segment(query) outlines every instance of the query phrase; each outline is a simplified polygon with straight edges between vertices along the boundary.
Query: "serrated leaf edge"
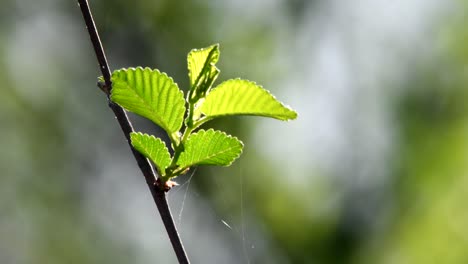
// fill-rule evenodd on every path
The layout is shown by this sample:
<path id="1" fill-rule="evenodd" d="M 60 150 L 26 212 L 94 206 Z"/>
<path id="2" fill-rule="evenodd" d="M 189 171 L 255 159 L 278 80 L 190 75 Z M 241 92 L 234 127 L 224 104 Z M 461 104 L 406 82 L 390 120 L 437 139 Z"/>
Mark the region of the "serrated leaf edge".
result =
<path id="1" fill-rule="evenodd" d="M 251 114 L 236 114 L 218 115 L 214 115 L 209 117 L 215 118 L 217 117 L 242 115 L 259 116 L 273 118 L 283 121 L 288 121 L 296 119 L 298 117 L 298 113 L 288 105 L 277 99 L 277 97 L 273 94 L 270 91 L 254 81 L 252 81 L 245 79 L 237 78 L 233 78 L 235 79 L 229 79 L 225 81 L 224 81 L 215 87 L 210 90 L 206 96 L 204 101 L 200 104 L 197 106 L 196 110 L 201 112 L 203 115 L 208 116 L 202 110 L 203 105 L 205 102 L 210 93 L 214 92 L 225 83 L 233 81 L 240 81 L 249 83 L 254 85 L 262 89 L 263 90 L 283 107 L 288 110 L 294 113 L 294 117 L 292 118 L 287 118 L 283 119 L 265 115 Z"/>
<path id="2" fill-rule="evenodd" d="M 199 136 L 201 132 L 202 133 L 206 134 L 207 133 L 219 133 L 224 135 L 229 139 L 235 139 L 240 143 L 241 147 L 239 153 L 233 159 L 229 164 L 223 165 L 215 165 L 218 166 L 222 166 L 226 167 L 231 165 L 234 161 L 240 157 L 243 152 L 244 144 L 240 139 L 234 136 L 228 134 L 223 131 L 219 130 L 215 130 L 211 128 L 207 130 L 201 129 L 196 132 L 191 134 L 187 139 L 187 143 L 189 141 L 192 136 Z M 210 157 L 206 159 L 208 159 L 217 155 L 214 155 Z M 193 166 L 196 165 L 194 164 L 187 167 Z M 225 153 L 223 152 L 218 152 L 221 153 Z"/>
<path id="3" fill-rule="evenodd" d="M 130 135 L 130 142 L 133 148 L 139 152 L 144 156 L 150 160 L 156 166 L 158 171 L 160 175 L 164 177 L 166 168 L 170 165 L 170 161 L 169 164 L 169 165 L 165 167 L 161 167 L 160 164 L 159 164 L 150 157 L 136 149 L 136 148 L 133 144 L 132 134 L 133 135 L 148 136 L 148 137 L 156 139 L 156 141 L 161 142 L 164 147 L 164 148 L 169 155 L 169 159 L 172 160 L 170 153 L 164 141 L 160 138 L 146 133 L 138 132 L 131 132 Z"/>
<path id="4" fill-rule="evenodd" d="M 195 49 L 190 50 L 187 56 L 187 67 L 189 78 L 190 83 L 191 81 L 191 67 L 191 63 L 190 59 L 189 59 L 192 53 L 198 52 L 206 50 L 210 50 L 217 49 L 219 53 L 220 51 L 220 47 L 219 43 L 217 43 L 207 47 Z M 198 80 L 200 75 L 201 75 L 206 64 L 206 59 L 205 62 L 204 61 L 203 66 L 200 73 L 199 72 L 198 76 L 195 76 L 195 80 Z M 214 67 L 219 71 L 219 70 L 215 65 L 219 60 L 219 54 L 218 57 L 216 61 L 214 62 L 210 62 L 209 64 Z"/>
<path id="5" fill-rule="evenodd" d="M 113 71 L 111 75 L 111 80 L 115 73 L 123 71 L 127 71 L 131 70 L 135 71 L 139 69 L 143 71 L 148 70 L 152 72 L 156 72 L 168 78 L 178 89 L 179 94 L 181 94 L 183 99 L 184 98 L 184 94 L 183 92 L 173 78 L 166 73 L 161 71 L 157 69 L 153 69 L 149 67 L 143 67 L 139 66 L 137 67 L 133 67 L 123 68 L 116 70 Z M 161 124 L 156 123 L 157 125 L 161 127 L 169 134 L 175 133 L 181 129 L 183 122 L 183 118 L 182 116 L 182 121 L 176 130 L 174 131 L 169 130 L 168 127 L 161 125 L 164 124 L 164 123 L 161 118 L 159 118 L 160 114 L 153 111 L 152 108 L 149 108 L 151 113 Z M 142 97 L 137 94 L 140 99 L 142 102 L 142 104 L 147 105 L 144 101 Z M 186 111 L 185 103 L 185 100 L 184 99 L 183 110 L 184 115 Z M 112 98 L 113 97 L 112 90 L 111 91 L 110 99 L 114 102 Z M 131 111 L 126 109 L 126 110 L 131 112 Z M 150 118 L 147 119 L 151 120 Z"/>

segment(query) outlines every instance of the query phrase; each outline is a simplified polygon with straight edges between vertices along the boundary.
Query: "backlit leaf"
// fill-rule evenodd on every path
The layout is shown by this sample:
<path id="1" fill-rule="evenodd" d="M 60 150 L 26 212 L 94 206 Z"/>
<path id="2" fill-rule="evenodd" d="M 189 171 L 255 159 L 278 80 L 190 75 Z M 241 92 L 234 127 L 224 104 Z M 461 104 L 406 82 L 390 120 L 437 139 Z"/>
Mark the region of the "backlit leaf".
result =
<path id="1" fill-rule="evenodd" d="M 180 167 L 186 168 L 195 165 L 214 165 L 229 166 L 234 160 L 240 156 L 243 148 L 243 143 L 236 138 L 226 134 L 226 133 L 209 129 L 208 131 L 201 130 L 189 136 L 184 145 L 184 150 L 181 154 L 177 162 Z"/>
<path id="2" fill-rule="evenodd" d="M 289 107 L 284 105 L 274 97 L 271 93 L 255 83 L 247 80 L 233 79 L 224 82 L 210 91 L 203 102 L 200 107 L 201 112 L 208 117 L 213 118 L 222 116 L 239 115 L 254 115 L 275 118 L 281 120 L 288 120 L 297 118 L 297 113 Z"/>
<path id="3" fill-rule="evenodd" d="M 138 67 L 114 71 L 112 75 L 112 83 L 111 100 L 127 110 L 135 113 L 151 120 L 169 133 L 172 134 L 180 129 L 182 125 L 185 109 L 185 101 L 182 92 L 172 78 L 168 77 L 165 73 L 147 68 Z"/>
<path id="4" fill-rule="evenodd" d="M 165 176 L 165 169 L 170 165 L 171 161 L 170 154 L 165 144 L 161 139 L 151 135 L 145 134 L 139 132 L 137 133 L 133 132 L 130 134 L 131 138 L 131 142 L 132 146 L 142 154 L 153 162 L 157 168 L 160 175 Z"/>
<path id="5" fill-rule="evenodd" d="M 219 74 L 219 69 L 215 65 L 219 58 L 220 53 L 219 50 L 219 45 L 215 44 L 206 48 L 200 49 L 195 49 L 190 51 L 187 58 L 189 74 L 191 89 L 194 90 L 193 96 L 197 98 L 202 97 L 211 86 Z"/>

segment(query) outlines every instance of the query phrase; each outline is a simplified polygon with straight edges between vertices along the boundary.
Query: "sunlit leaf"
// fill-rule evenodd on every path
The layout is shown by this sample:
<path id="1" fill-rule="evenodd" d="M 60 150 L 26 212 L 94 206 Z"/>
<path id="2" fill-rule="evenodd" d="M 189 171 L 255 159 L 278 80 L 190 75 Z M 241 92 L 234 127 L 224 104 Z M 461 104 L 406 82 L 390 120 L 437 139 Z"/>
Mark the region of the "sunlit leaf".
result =
<path id="1" fill-rule="evenodd" d="M 206 131 L 202 130 L 189 136 L 184 145 L 184 150 L 181 154 L 176 164 L 184 168 L 196 165 L 216 165 L 227 166 L 231 164 L 234 160 L 240 156 L 243 148 L 243 143 L 236 138 L 228 135 L 226 133 L 210 129 Z"/>
<path id="2" fill-rule="evenodd" d="M 139 132 L 137 133 L 133 132 L 130 134 L 131 138 L 131 143 L 133 147 L 146 157 L 150 159 L 155 165 L 160 175 L 165 176 L 165 169 L 170 165 L 171 161 L 170 154 L 165 144 L 162 140 L 151 135 L 145 134 Z"/>
<path id="3" fill-rule="evenodd" d="M 233 79 L 224 82 L 210 91 L 206 97 L 205 101 L 201 104 L 200 109 L 203 114 L 211 118 L 223 116 L 236 115 L 252 115 L 269 117 L 281 120 L 288 120 L 297 118 L 297 113 L 289 107 L 284 105 L 274 97 L 271 93 L 255 83 L 250 81 L 238 79 Z"/>
<path id="4" fill-rule="evenodd" d="M 129 111 L 133 112 L 149 119 L 171 134 L 179 130 L 182 125 L 185 109 L 185 101 L 182 92 L 174 81 L 164 73 L 146 68 L 138 67 L 114 71 L 112 75 L 112 85 L 111 100 Z"/>
<path id="5" fill-rule="evenodd" d="M 219 45 L 215 44 L 206 48 L 200 49 L 195 49 L 189 52 L 187 59 L 191 89 L 194 90 L 193 95 L 194 97 L 198 98 L 202 97 L 211 86 L 219 74 L 219 70 L 215 65 L 219 58 L 220 53 L 219 50 Z"/>

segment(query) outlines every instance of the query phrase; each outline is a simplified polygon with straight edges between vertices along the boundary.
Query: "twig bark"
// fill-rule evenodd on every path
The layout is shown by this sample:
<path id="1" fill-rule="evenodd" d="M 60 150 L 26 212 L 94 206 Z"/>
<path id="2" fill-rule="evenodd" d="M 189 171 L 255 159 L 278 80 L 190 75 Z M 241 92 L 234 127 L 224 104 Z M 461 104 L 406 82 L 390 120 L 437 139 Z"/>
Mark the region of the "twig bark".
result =
<path id="1" fill-rule="evenodd" d="M 131 123 L 124 110 L 119 106 L 111 101 L 109 98 L 112 85 L 111 78 L 111 74 L 100 38 L 95 25 L 87 0 L 78 0 L 79 5 L 99 64 L 105 83 L 103 90 L 106 94 L 110 107 L 114 113 L 116 118 L 120 125 L 134 156 L 150 190 L 164 224 L 179 263 L 188 264 L 189 261 L 176 228 L 167 200 L 166 193 L 163 186 L 159 185 L 157 175 L 150 163 L 144 156 L 133 148 L 130 143 L 130 133 L 134 131 Z"/>

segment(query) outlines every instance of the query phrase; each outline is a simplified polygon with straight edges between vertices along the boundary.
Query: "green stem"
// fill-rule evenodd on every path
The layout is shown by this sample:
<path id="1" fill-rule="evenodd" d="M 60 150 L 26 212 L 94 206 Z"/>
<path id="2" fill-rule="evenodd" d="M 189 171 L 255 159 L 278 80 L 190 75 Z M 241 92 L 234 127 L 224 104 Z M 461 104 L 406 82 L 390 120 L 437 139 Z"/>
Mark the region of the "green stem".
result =
<path id="1" fill-rule="evenodd" d="M 180 155 L 184 150 L 184 144 L 187 140 L 191 133 L 197 128 L 203 124 L 212 119 L 210 118 L 204 117 L 198 120 L 193 120 L 194 104 L 189 101 L 189 110 L 188 115 L 186 121 L 186 126 L 183 134 L 180 138 L 177 138 L 177 144 L 174 144 L 174 141 L 172 139 L 174 146 L 174 155 L 171 163 L 168 168 L 170 168 L 167 174 L 163 179 L 165 181 L 169 180 L 172 177 L 177 176 L 188 168 L 177 168 L 177 162 Z"/>
<path id="2" fill-rule="evenodd" d="M 187 131 L 188 128 L 191 128 L 192 127 L 194 122 L 193 118 L 194 112 L 194 106 L 196 102 L 191 102 L 191 100 L 189 100 L 189 104 L 188 115 L 186 121 L 186 125 L 187 129 L 185 130 L 184 133 L 185 135 L 185 131 Z"/>
<path id="3" fill-rule="evenodd" d="M 183 134 L 179 142 L 179 139 L 177 139 L 177 143 L 175 145 L 173 140 L 174 148 L 174 155 L 171 163 L 168 168 L 176 168 L 177 166 L 177 162 L 180 155 L 184 150 L 184 145 L 183 145 L 194 128 L 193 116 L 194 106 L 189 99 L 189 110 L 188 115 L 186 121 L 186 126 Z M 178 172 L 177 174 L 178 169 L 177 169 L 173 171 L 169 171 L 168 176 L 169 174 L 168 178 L 175 176 L 178 176 Z"/>
<path id="4" fill-rule="evenodd" d="M 194 129 L 195 129 L 199 127 L 203 124 L 213 119 L 214 118 L 208 117 L 204 117 L 200 119 L 195 122 L 194 121 L 193 128 Z"/>

